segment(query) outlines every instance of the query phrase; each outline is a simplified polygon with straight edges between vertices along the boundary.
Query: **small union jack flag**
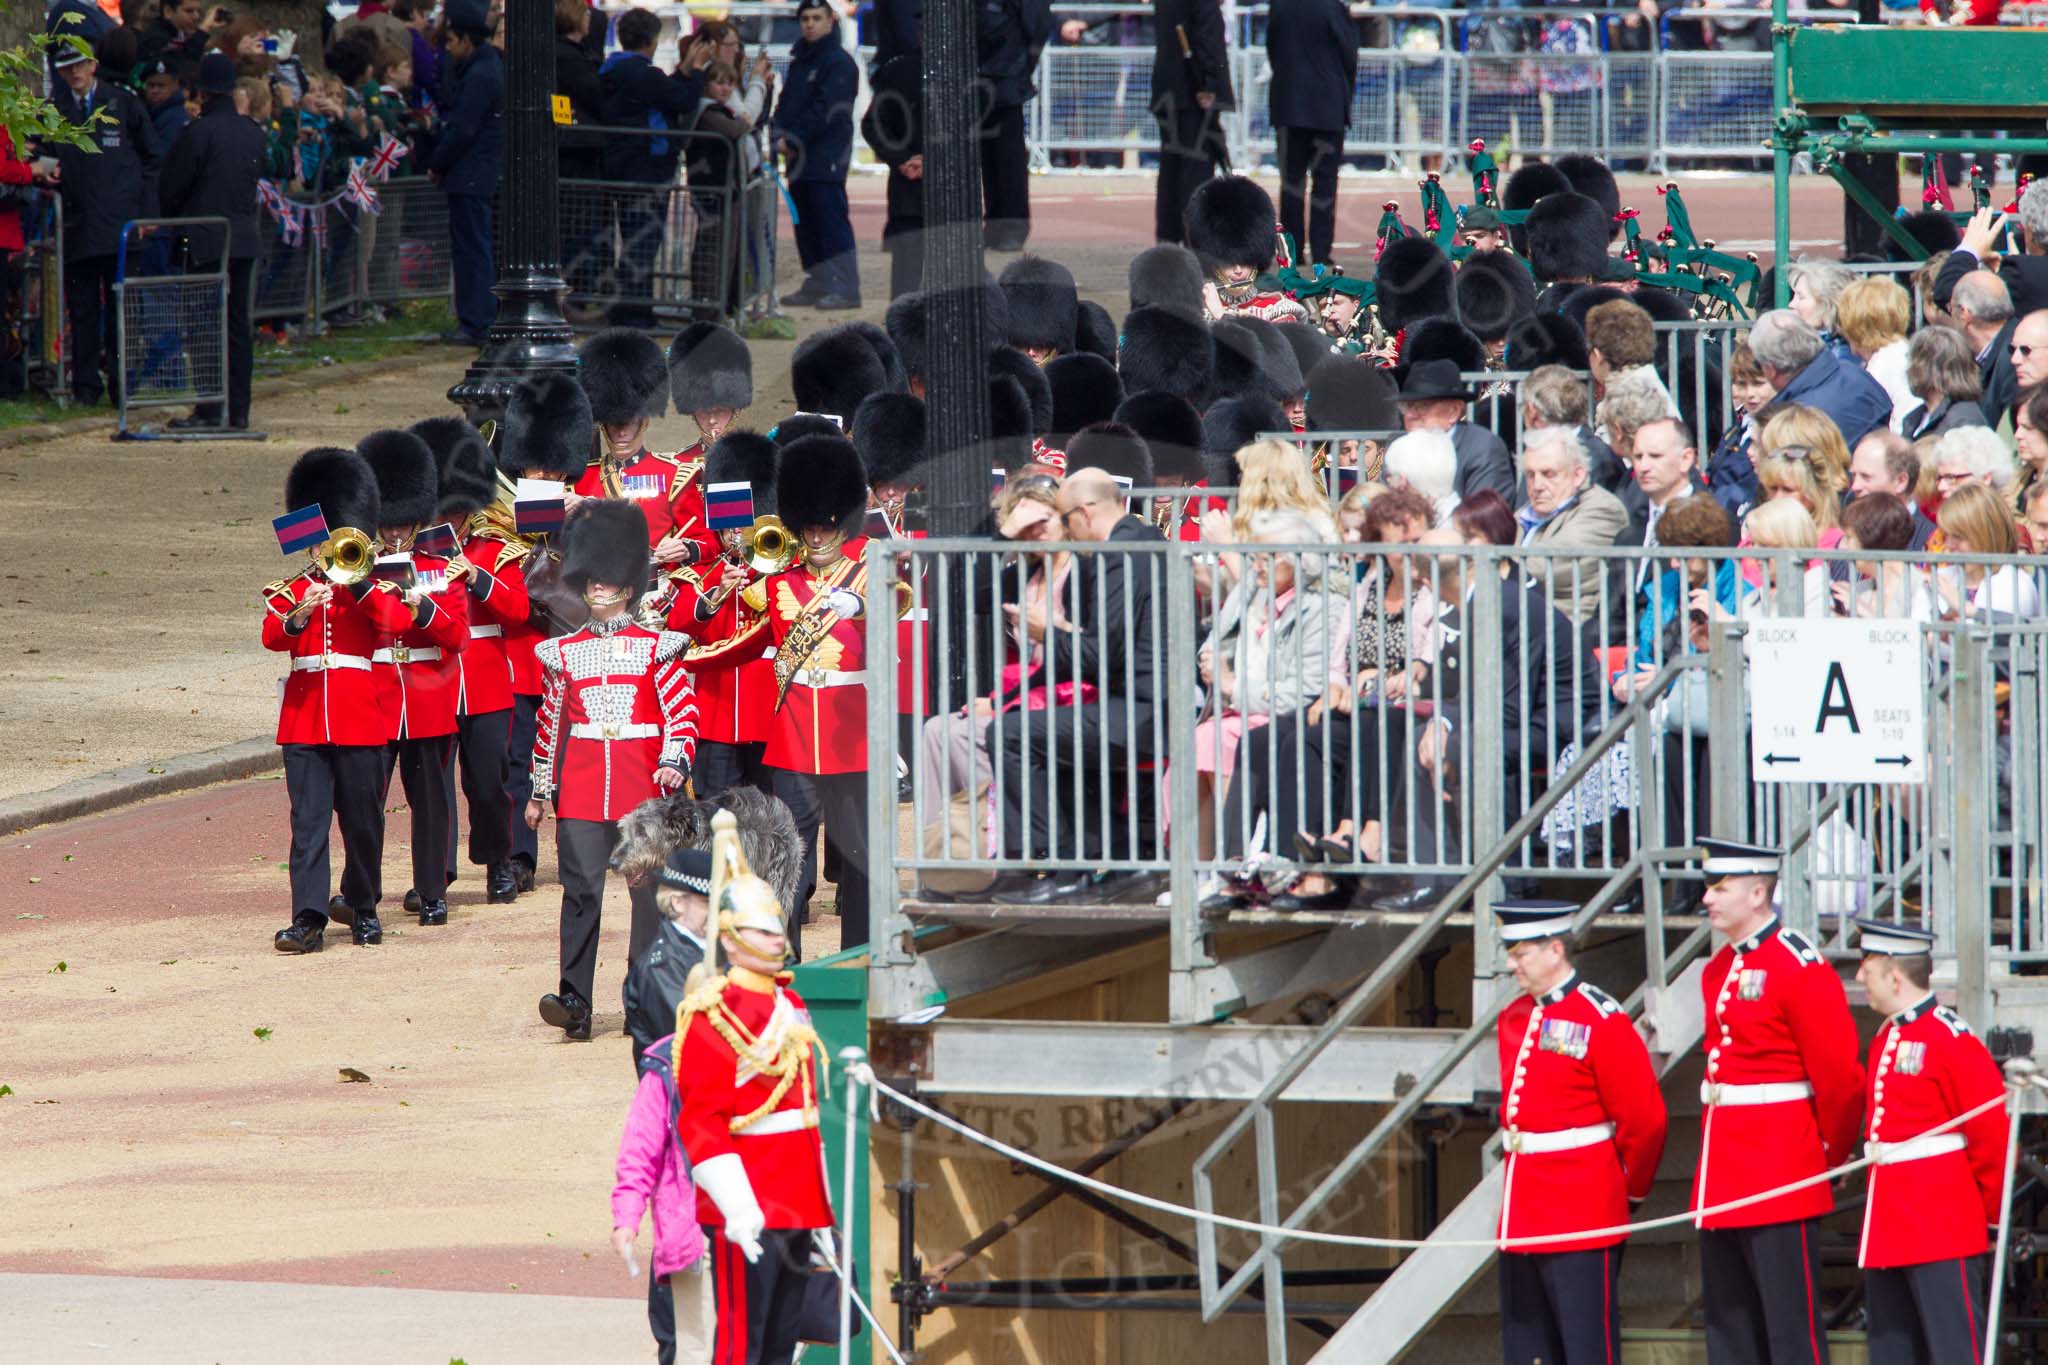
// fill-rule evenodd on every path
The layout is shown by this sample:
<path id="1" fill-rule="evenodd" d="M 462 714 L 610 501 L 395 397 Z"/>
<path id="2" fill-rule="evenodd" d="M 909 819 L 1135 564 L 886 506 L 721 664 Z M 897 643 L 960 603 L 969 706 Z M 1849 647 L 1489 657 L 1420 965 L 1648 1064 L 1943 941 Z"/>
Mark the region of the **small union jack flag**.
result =
<path id="1" fill-rule="evenodd" d="M 385 133 L 378 146 L 368 160 L 365 168 L 370 180 L 380 182 L 389 178 L 402 160 L 409 155 L 410 149 L 403 141 L 389 133 Z"/>
<path id="2" fill-rule="evenodd" d="M 343 197 L 365 213 L 376 215 L 381 213 L 381 203 L 379 197 L 366 178 L 363 163 L 358 161 L 351 164 L 346 181 Z"/>

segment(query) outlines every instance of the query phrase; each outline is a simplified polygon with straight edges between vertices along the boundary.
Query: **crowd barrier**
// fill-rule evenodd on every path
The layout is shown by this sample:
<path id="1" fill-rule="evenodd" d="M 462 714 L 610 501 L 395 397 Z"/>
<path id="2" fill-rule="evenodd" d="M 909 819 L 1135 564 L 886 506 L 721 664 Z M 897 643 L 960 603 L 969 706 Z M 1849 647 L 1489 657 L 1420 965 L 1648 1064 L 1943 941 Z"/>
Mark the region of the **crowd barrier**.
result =
<path id="1" fill-rule="evenodd" d="M 141 219 L 125 225 L 116 260 L 114 355 L 119 366 L 117 434 L 129 435 L 131 412 L 152 408 L 225 403 L 227 379 L 228 262 L 224 255 L 210 266 L 192 266 L 184 259 L 183 236 L 203 232 L 224 243 L 229 232 L 226 218 Z"/>

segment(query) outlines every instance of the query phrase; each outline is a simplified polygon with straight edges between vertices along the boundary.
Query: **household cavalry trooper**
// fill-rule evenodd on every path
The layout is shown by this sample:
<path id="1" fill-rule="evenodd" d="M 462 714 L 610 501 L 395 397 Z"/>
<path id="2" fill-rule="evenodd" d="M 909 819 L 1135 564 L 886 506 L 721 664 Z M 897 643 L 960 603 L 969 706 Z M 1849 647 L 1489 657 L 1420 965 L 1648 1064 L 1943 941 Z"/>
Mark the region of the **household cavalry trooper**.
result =
<path id="1" fill-rule="evenodd" d="M 580 347 L 578 379 L 588 398 L 595 425 L 594 452 L 570 491 L 569 511 L 586 498 L 629 499 L 643 511 L 652 559 L 658 568 L 703 563 L 717 556 L 717 544 L 702 521 L 701 493 L 691 508 L 688 481 L 675 455 L 650 452 L 645 440 L 652 421 L 666 414 L 671 383 L 667 363 L 659 345 L 636 329 L 610 328 L 594 335 Z"/>
<path id="2" fill-rule="evenodd" d="M 1496 903 L 1493 910 L 1520 995 L 1503 1010 L 1498 1025 L 1505 1158 L 1499 1271 L 1503 1358 L 1507 1365 L 1607 1365 L 1620 1359 L 1618 1277 L 1624 1233 L 1616 1231 L 1650 1192 L 1667 1137 L 1666 1109 L 1646 1046 L 1617 1000 L 1576 973 L 1571 925 L 1580 907 L 1560 901 L 1520 900 Z"/>
<path id="3" fill-rule="evenodd" d="M 711 958 L 694 970 L 675 1025 L 675 1077 L 681 1104 L 676 1126 L 697 1192 L 697 1218 L 709 1236 L 717 1313 L 712 1365 L 789 1365 L 795 1348 L 815 1240 L 833 1226 L 818 1123 L 817 1037 L 803 999 L 788 985 L 786 913 L 770 887 L 748 869 L 732 812 L 714 815 L 710 902 Z"/>
<path id="4" fill-rule="evenodd" d="M 667 354 L 669 394 L 677 413 L 690 416 L 698 431 L 697 442 L 675 453 L 678 475 L 672 504 L 676 522 L 701 548 L 693 563 L 706 567 L 719 557 L 719 538 L 710 531 L 704 497 L 707 480 L 703 464 L 710 449 L 732 428 L 739 414 L 751 406 L 753 395 L 751 355 L 745 340 L 725 325 L 700 321 L 685 326 L 673 339 Z"/>
<path id="5" fill-rule="evenodd" d="M 1811 941 L 1781 924 L 1772 906 L 1782 855 L 1773 849 L 1704 838 L 1705 903 L 1712 928 L 1727 939 L 1703 971 L 1707 1065 L 1702 1086 L 1702 1131 L 1693 1205 L 1700 1241 L 1708 1357 L 1714 1365 L 1810 1365 L 1827 1360 L 1826 1330 L 1819 1308 L 1819 1220 L 1832 1210 L 1833 1198 L 1826 1180 L 1736 1209 L 1709 1210 L 1821 1174 L 1854 1157 L 1863 1081 L 1854 1026 L 1840 978 Z"/>
<path id="6" fill-rule="evenodd" d="M 1868 1191 L 1858 1257 L 1864 1272 L 1871 1365 L 1976 1365 L 1982 1358 L 1986 1320 L 1986 1257 L 2006 1201 L 2005 1164 L 2009 1122 L 2000 1070 L 1989 1051 L 1954 1010 L 1939 1004 L 1931 987 L 1933 933 L 1904 925 L 1857 918 L 1862 958 L 1857 975 L 1873 1008 L 1887 1017 L 1870 1044 L 1867 1133 Z M 1981 1108 L 1983 1112 L 1951 1127 L 1952 1121 Z"/>

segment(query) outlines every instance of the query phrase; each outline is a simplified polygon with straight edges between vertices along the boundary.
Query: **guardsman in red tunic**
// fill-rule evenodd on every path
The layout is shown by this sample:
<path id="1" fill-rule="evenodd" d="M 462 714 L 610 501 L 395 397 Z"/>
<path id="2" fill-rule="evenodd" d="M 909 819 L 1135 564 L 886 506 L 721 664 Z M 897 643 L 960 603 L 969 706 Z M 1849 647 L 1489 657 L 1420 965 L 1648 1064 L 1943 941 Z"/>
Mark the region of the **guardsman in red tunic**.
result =
<path id="1" fill-rule="evenodd" d="M 1304 402 L 1309 432 L 1351 432 L 1399 433 L 1402 429 L 1394 385 L 1385 370 L 1361 357 L 1337 356 L 1320 363 Z M 1320 466 L 1332 465 L 1355 471 L 1355 481 L 1380 481 L 1383 477 L 1385 436 L 1377 439 L 1353 436 L 1318 442 L 1316 458 Z"/>
<path id="2" fill-rule="evenodd" d="M 1187 490 L 1156 496 L 1137 513 L 1168 538 L 1193 543 L 1201 538 L 1201 515 L 1212 505 L 1227 511 L 1226 501 L 1202 497 L 1198 491 L 1208 487 L 1202 455 L 1202 418 L 1185 399 L 1157 389 L 1131 394 L 1116 410 L 1115 420 L 1136 432 L 1145 442 L 1153 464 L 1152 485 L 1161 489 Z"/>
<path id="3" fill-rule="evenodd" d="M 1870 1044 L 1866 1134 L 1868 1191 L 1858 1259 L 1864 1270 L 1871 1365 L 1976 1365 L 1982 1359 L 1986 1322 L 1985 1260 L 2006 1202 L 2005 1167 L 2009 1120 L 2001 1071 L 1987 1048 L 1953 1009 L 1940 1005 L 1931 987 L 1933 935 L 1924 929 L 1859 918 L 1861 963 L 1857 974 L 1872 1008 L 1887 1017 Z M 1986 1105 L 1985 1111 L 1938 1134 L 1932 1131 Z"/>
<path id="4" fill-rule="evenodd" d="M 375 929 L 384 828 L 382 801 L 385 745 L 389 726 L 385 698 L 373 678 L 371 657 L 381 639 L 406 625 L 411 614 L 393 593 L 373 589 L 366 577 L 351 585 L 311 568 L 265 589 L 264 648 L 289 655 L 290 672 L 283 682 L 278 729 L 292 832 L 290 859 L 291 923 L 274 936 L 275 948 L 286 953 L 322 951 L 331 886 L 330 828 L 338 819 L 346 853 L 340 898 L 354 914 L 359 935 Z M 318 504 L 333 537 L 349 531 L 362 538 L 362 554 L 372 557 L 379 518 L 378 488 L 373 472 L 355 451 L 319 447 L 302 455 L 289 472 L 284 495 L 288 512 Z"/>
<path id="5" fill-rule="evenodd" d="M 852 436 L 870 492 L 864 527 L 868 538 L 911 539 L 922 535 L 905 527 L 907 499 L 921 487 L 927 456 L 927 412 L 924 400 L 905 394 L 886 393 L 870 396 L 857 411 Z M 925 652 L 929 607 L 915 606 L 898 620 L 896 643 L 897 709 L 900 753 L 909 754 L 915 750 L 919 725 L 932 711 L 935 667 Z M 907 767 L 899 781 L 899 799 L 909 799 Z M 911 601 L 922 600 L 913 588 Z"/>
<path id="6" fill-rule="evenodd" d="M 788 985 L 786 913 L 767 884 L 748 871 L 731 811 L 714 815 L 711 908 L 715 928 L 711 960 L 697 968 L 677 1016 L 674 1072 L 681 1103 L 677 1129 L 698 1195 L 697 1218 L 709 1236 L 717 1311 L 712 1365 L 788 1365 L 793 1356 L 815 1239 L 833 1224 L 820 1139 L 814 1049 L 819 1045 L 805 1003 Z M 728 961 L 724 975 L 715 971 L 720 951 Z"/>
<path id="7" fill-rule="evenodd" d="M 1617 1290 L 1622 1233 L 1580 1238 L 1571 1234 L 1624 1225 L 1652 1187 L 1666 1138 L 1666 1110 L 1646 1046 L 1616 999 L 1576 974 L 1570 928 L 1579 906 L 1554 901 L 1510 901 L 1493 907 L 1520 995 L 1505 1008 L 1498 1022 L 1505 1165 L 1500 1237 L 1546 1239 L 1503 1247 L 1499 1269 L 1503 1354 L 1506 1365 L 1610 1365 L 1620 1359 L 1620 1320 Z"/>
<path id="8" fill-rule="evenodd" d="M 709 450 L 732 429 L 739 414 L 751 406 L 753 395 L 751 356 L 745 339 L 723 324 L 701 321 L 688 324 L 674 337 L 667 355 L 671 401 L 679 414 L 688 415 L 697 427 L 698 441 L 675 455 L 680 470 L 672 507 L 678 528 L 702 546 L 694 565 L 708 568 L 721 553 L 720 538 L 710 530 L 704 503 L 704 462 Z"/>
<path id="9" fill-rule="evenodd" d="M 668 628 L 689 636 L 695 641 L 685 656 L 697 691 L 700 714 L 700 739 L 692 786 L 697 798 L 707 801 L 744 782 L 772 795 L 772 780 L 763 755 L 774 715 L 775 683 L 773 660 L 761 653 L 769 627 L 766 615 L 746 604 L 740 590 L 760 578 L 747 563 L 747 531 L 736 528 L 720 531 L 722 557 L 704 570 L 689 566 L 671 572 L 674 593 L 667 612 Z M 705 485 L 749 484 L 756 518 L 773 514 L 777 451 L 774 441 L 750 431 L 731 432 L 712 446 L 704 461 Z"/>
<path id="10" fill-rule="evenodd" d="M 1707 1062 L 1702 1091 L 1702 1134 L 1693 1205 L 1700 1234 L 1707 1342 L 1711 1361 L 1811 1365 L 1828 1360 L 1819 1301 L 1819 1222 L 1834 1206 L 1826 1181 L 1724 1213 L 1700 1211 L 1820 1174 L 1854 1157 L 1864 1087 L 1855 1031 L 1840 978 L 1808 938 L 1782 926 L 1771 904 L 1781 861 L 1777 850 L 1701 838 L 1707 882 L 1704 898 L 1712 928 L 1727 940 L 1709 961 L 1702 976 Z"/>
<path id="11" fill-rule="evenodd" d="M 533 759 L 533 795 L 524 812 L 528 826 L 537 827 L 549 797 L 556 805 L 558 870 L 562 884 L 560 984 L 538 1002 L 541 1017 L 574 1040 L 589 1040 L 603 887 L 620 820 L 642 802 L 682 788 L 687 780 L 697 741 L 697 706 L 681 657 L 687 638 L 638 624 L 632 611 L 648 575 L 644 517 L 631 503 L 600 501 L 580 507 L 565 523 L 562 582 L 582 595 L 590 611 L 587 623 L 538 647 L 545 688 Z M 653 885 L 633 887 L 629 964 L 652 939 L 657 926 Z"/>
<path id="12" fill-rule="evenodd" d="M 438 519 L 438 473 L 432 451 L 416 434 L 388 429 L 366 435 L 357 448 L 376 475 L 380 487 L 382 552 L 378 564 L 412 572 L 413 586 L 405 594 L 424 603 L 416 622 L 383 640 L 372 656 L 376 679 L 386 696 L 391 725 L 385 763 L 386 788 L 396 767 L 409 809 L 413 882 L 402 903 L 424 925 L 446 924 L 447 832 L 452 813 L 442 779 L 456 733 L 457 657 L 468 645 L 468 594 L 460 582 L 449 579 L 447 558 L 412 553 L 415 534 Z"/>
<path id="13" fill-rule="evenodd" d="M 1256 317 L 1270 322 L 1310 320 L 1307 308 L 1284 291 L 1260 285 L 1258 277 L 1272 269 L 1279 236 L 1277 218 L 1270 195 L 1254 181 L 1234 175 L 1218 177 L 1203 183 L 1189 199 L 1183 214 L 1187 244 L 1196 254 L 1209 277 L 1205 290 L 1205 307 L 1211 321 L 1232 315 Z"/>
<path id="14" fill-rule="evenodd" d="M 659 345 L 636 329 L 612 328 L 593 335 L 580 349 L 579 375 L 595 422 L 597 451 L 570 490 L 569 510 L 587 498 L 629 500 L 641 509 L 648 528 L 649 547 L 656 566 L 697 564 L 715 556 L 716 547 L 698 516 L 695 526 L 678 525 L 678 501 L 687 501 L 688 482 L 675 456 L 650 452 L 645 443 L 650 424 L 668 411 L 669 379 L 667 362 Z"/>
<path id="15" fill-rule="evenodd" d="M 455 881 L 458 825 L 454 801 L 457 759 L 469 812 L 469 862 L 485 869 L 487 903 L 509 903 L 517 898 L 518 884 L 511 859 L 513 814 L 508 794 L 510 733 L 514 702 L 512 666 L 506 648 L 506 631 L 528 622 L 529 602 L 520 563 L 528 551 L 511 527 L 509 497 L 501 492 L 495 459 L 480 433 L 461 417 L 428 418 L 411 428 L 433 450 L 439 471 L 440 517 L 456 531 L 459 551 L 449 567 L 449 580 L 461 582 L 468 592 L 469 644 L 456 658 L 456 737 L 441 779 L 448 810 L 447 876 Z"/>

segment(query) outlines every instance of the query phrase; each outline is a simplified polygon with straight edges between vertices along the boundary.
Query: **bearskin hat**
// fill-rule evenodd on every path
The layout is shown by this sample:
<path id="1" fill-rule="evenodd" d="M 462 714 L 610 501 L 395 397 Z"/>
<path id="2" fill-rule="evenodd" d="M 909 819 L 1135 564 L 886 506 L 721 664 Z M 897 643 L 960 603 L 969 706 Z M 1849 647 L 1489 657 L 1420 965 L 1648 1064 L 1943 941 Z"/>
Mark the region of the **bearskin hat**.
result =
<path id="1" fill-rule="evenodd" d="M 1115 366 L 1118 341 L 1117 325 L 1102 305 L 1089 300 L 1081 300 L 1077 307 L 1076 318 L 1076 352 L 1098 355 Z"/>
<path id="2" fill-rule="evenodd" d="M 1333 355 L 1321 362 L 1310 375 L 1305 404 L 1308 431 L 1356 431 L 1399 430 L 1402 426 L 1395 397 L 1396 388 L 1386 371 L 1361 356 Z"/>
<path id="3" fill-rule="evenodd" d="M 1114 477 L 1129 478 L 1134 488 L 1150 488 L 1156 486 L 1154 465 L 1146 440 L 1131 428 L 1113 421 L 1104 421 L 1091 424 L 1075 434 L 1066 448 L 1067 466 L 1069 472 L 1084 468 L 1098 468 Z"/>
<path id="4" fill-rule="evenodd" d="M 1052 389 L 1043 369 L 1022 352 L 1006 345 L 997 345 L 989 355 L 989 373 L 992 378 L 1007 377 L 1015 381 L 1026 403 L 1030 435 L 1041 436 L 1050 430 L 1053 418 Z"/>
<path id="5" fill-rule="evenodd" d="M 1332 339 L 1310 324 L 1297 321 L 1274 323 L 1274 328 L 1291 350 L 1305 389 L 1308 378 L 1320 363 L 1334 354 Z"/>
<path id="6" fill-rule="evenodd" d="M 1128 270 L 1129 305 L 1131 309 L 1149 306 L 1162 307 L 1188 318 L 1199 320 L 1204 316 L 1204 276 L 1199 259 L 1183 245 L 1159 244 L 1140 252 L 1132 258 Z"/>
<path id="7" fill-rule="evenodd" d="M 1200 415 L 1181 397 L 1159 391 L 1133 393 L 1117 409 L 1113 421 L 1136 432 L 1145 441 L 1153 461 L 1155 477 L 1175 478 L 1190 482 L 1202 478 L 1205 473 L 1200 453 L 1203 445 L 1203 423 Z"/>
<path id="8" fill-rule="evenodd" d="M 1561 290 L 1546 291 L 1551 295 L 1551 311 L 1569 320 L 1583 332 L 1586 317 L 1592 308 L 1611 301 L 1633 301 L 1633 295 L 1611 285 L 1586 284 L 1566 287 Z"/>
<path id="9" fill-rule="evenodd" d="M 1228 397 L 1255 394 L 1283 403 L 1303 387 L 1298 364 L 1291 348 L 1270 321 L 1244 316 L 1228 316 L 1211 325 L 1216 348 L 1217 392 Z"/>
<path id="10" fill-rule="evenodd" d="M 707 488 L 712 484 L 745 482 L 750 484 L 756 516 L 771 514 L 775 511 L 775 487 L 779 448 L 773 440 L 756 432 L 736 429 L 722 437 L 706 452 L 702 481 Z"/>
<path id="11" fill-rule="evenodd" d="M 884 328 L 900 359 L 907 378 L 923 379 L 928 373 L 930 350 L 930 294 L 925 292 L 903 294 L 892 301 L 885 315 Z M 981 288 L 985 335 L 992 337 L 1007 337 L 1009 309 L 1006 297 L 993 280 L 984 279 Z"/>
<path id="12" fill-rule="evenodd" d="M 1199 411 L 1208 406 L 1217 378 L 1216 344 L 1206 323 L 1152 304 L 1136 308 L 1125 318 L 1117 365 L 1127 393 L 1156 389 L 1180 396 Z"/>
<path id="13" fill-rule="evenodd" d="M 1032 402 L 1024 387 L 1013 375 L 991 374 L 988 384 L 990 420 L 990 452 L 993 463 L 1009 471 L 1017 470 L 1031 459 L 1034 437 L 1042 433 L 1036 428 Z"/>
<path id="14" fill-rule="evenodd" d="M 783 447 L 778 465 L 776 495 L 779 516 L 792 532 L 799 534 L 814 526 L 831 526 L 850 536 L 858 533 L 869 498 L 859 453 L 850 441 L 838 436 L 806 436 Z"/>
<path id="15" fill-rule="evenodd" d="M 1507 177 L 1501 188 L 1501 207 L 1508 211 L 1527 211 L 1547 195 L 1572 190 L 1572 182 L 1553 166 L 1543 161 L 1527 161 Z M 1527 258 L 1528 240 L 1526 226 L 1515 224 L 1508 228 L 1510 242 L 1516 254 Z"/>
<path id="16" fill-rule="evenodd" d="M 1115 368 L 1100 357 L 1084 351 L 1054 358 L 1043 368 L 1052 393 L 1053 419 L 1048 435 L 1056 444 L 1092 423 L 1110 420 L 1123 398 L 1123 389 Z"/>
<path id="17" fill-rule="evenodd" d="M 643 417 L 658 418 L 666 414 L 670 382 L 667 363 L 657 342 L 633 328 L 613 327 L 599 332 L 584 342 L 579 351 L 579 378 L 589 398 L 593 416 L 599 424 L 621 425 Z"/>
<path id="18" fill-rule="evenodd" d="M 433 452 L 421 438 L 406 430 L 387 429 L 369 433 L 358 442 L 357 451 L 369 466 L 378 484 L 381 526 L 422 526 L 434 523 L 439 505 L 438 472 Z"/>
<path id="19" fill-rule="evenodd" d="M 922 482 L 928 457 L 926 402 L 908 394 L 884 393 L 872 395 L 862 403 L 854 421 L 852 440 L 862 464 L 866 483 L 871 487 L 882 484 L 916 484 Z"/>
<path id="20" fill-rule="evenodd" d="M 1451 318 L 1432 318 L 1425 320 L 1409 330 L 1404 340 L 1400 358 L 1403 371 L 1424 361 L 1438 359 L 1453 361 L 1462 373 L 1485 370 L 1487 357 L 1484 345 L 1476 335 L 1462 324 Z"/>
<path id="21" fill-rule="evenodd" d="M 1289 430 L 1289 424 L 1284 412 L 1277 403 L 1254 395 L 1220 400 L 1204 415 L 1202 452 L 1211 485 L 1234 488 L 1239 479 L 1234 452 L 1258 439 L 1261 433 Z"/>
<path id="22" fill-rule="evenodd" d="M 844 436 L 844 427 L 824 415 L 813 413 L 800 413 L 785 419 L 771 429 L 770 436 L 778 447 L 785 447 L 797 440 L 813 435 Z"/>
<path id="23" fill-rule="evenodd" d="M 434 454 L 438 477 L 440 517 L 465 517 L 493 503 L 498 495 L 495 458 L 478 430 L 461 417 L 446 416 L 424 419 L 408 429 L 422 439 Z"/>
<path id="24" fill-rule="evenodd" d="M 1276 252 L 1277 216 L 1272 199 L 1261 185 L 1245 177 L 1233 175 L 1213 178 L 1202 183 L 1187 200 L 1183 216 L 1187 245 L 1194 251 L 1206 272 L 1212 274 L 1226 266 L 1246 266 L 1262 272 L 1270 268 Z"/>
<path id="25" fill-rule="evenodd" d="M 1961 244 L 1961 233 L 1954 221 L 1946 214 L 1938 210 L 1923 210 L 1909 215 L 1900 220 L 1900 226 L 1932 256 L 1945 251 L 1952 251 Z M 1899 261 L 1908 259 L 1902 248 L 1895 243 L 1888 245 L 1888 259 Z"/>
<path id="26" fill-rule="evenodd" d="M 715 409 L 744 410 L 753 403 L 752 358 L 746 341 L 732 329 L 717 323 L 698 321 L 683 328 L 673 339 L 667 357 L 671 398 L 677 411 L 686 414 Z"/>
<path id="27" fill-rule="evenodd" d="M 884 376 L 882 392 L 901 393 L 907 391 L 908 377 L 901 356 L 894 343 L 882 327 L 865 319 L 854 319 L 842 325 L 865 340 L 882 364 Z"/>
<path id="28" fill-rule="evenodd" d="M 1456 273 L 1455 286 L 1459 320 L 1486 343 L 1501 339 L 1516 320 L 1536 312 L 1536 293 L 1533 279 L 1520 261 L 1503 251 L 1485 251 L 1470 255 Z"/>
<path id="29" fill-rule="evenodd" d="M 644 591 L 649 577 L 648 526 L 645 515 L 634 501 L 621 499 L 595 499 L 583 504 L 566 520 L 562 532 L 562 583 L 580 595 L 592 582 L 629 588 L 635 602 Z"/>
<path id="30" fill-rule="evenodd" d="M 321 447 L 308 450 L 293 463 L 285 484 L 285 508 L 290 512 L 317 503 L 330 530 L 351 527 L 373 535 L 381 524 L 378 482 L 373 471 L 356 451 L 332 447 Z"/>
<path id="31" fill-rule="evenodd" d="M 1651 286 L 1640 286 L 1626 294 L 1629 299 L 1650 314 L 1653 322 L 1675 322 L 1692 320 L 1692 310 L 1689 298 L 1678 291 Z"/>
<path id="32" fill-rule="evenodd" d="M 1527 258 L 1536 279 L 1543 282 L 1598 279 L 1606 265 L 1609 217 L 1597 202 L 1581 194 L 1569 191 L 1547 196 L 1532 208 L 1524 224 L 1529 239 Z"/>
<path id="33" fill-rule="evenodd" d="M 1558 158 L 1553 164 L 1555 168 L 1569 183 L 1572 190 L 1589 198 L 1601 206 L 1608 218 L 1608 236 L 1610 240 L 1619 235 L 1622 227 L 1618 217 L 1622 208 L 1618 184 L 1612 171 L 1600 158 L 1584 153 L 1572 153 Z"/>
<path id="34" fill-rule="evenodd" d="M 871 343 L 859 332 L 843 325 L 819 331 L 798 344 L 791 358 L 791 382 L 797 408 L 803 412 L 830 413 L 849 425 L 860 404 L 869 394 L 887 390 L 886 366 Z"/>
<path id="35" fill-rule="evenodd" d="M 1380 324 L 1390 334 L 1412 326 L 1430 316 L 1450 316 L 1455 309 L 1454 277 L 1450 259 L 1433 241 L 1424 237 L 1403 237 L 1388 244 L 1378 263 L 1374 279 Z"/>
<path id="36" fill-rule="evenodd" d="M 1005 267 L 998 280 L 1009 310 L 1007 338 L 1012 347 L 1043 349 L 1064 353 L 1075 350 L 1078 292 L 1072 273 L 1058 262 L 1026 253 Z"/>
<path id="37" fill-rule="evenodd" d="M 1507 337 L 1506 363 L 1512 370 L 1527 371 L 1546 365 L 1560 365 L 1573 370 L 1586 370 L 1589 362 L 1588 349 L 1581 327 L 1570 318 L 1559 313 L 1545 312 L 1521 319 L 1511 327 Z"/>
<path id="38" fill-rule="evenodd" d="M 514 478 L 531 472 L 571 482 L 582 475 L 591 461 L 594 418 L 588 395 L 578 381 L 564 374 L 543 372 L 520 380 L 507 399 L 498 465 Z"/>

